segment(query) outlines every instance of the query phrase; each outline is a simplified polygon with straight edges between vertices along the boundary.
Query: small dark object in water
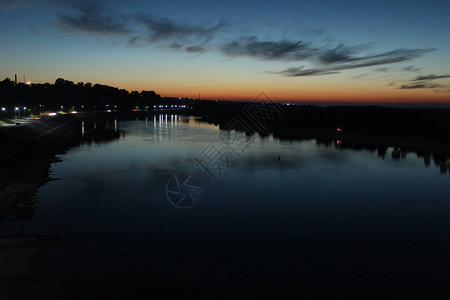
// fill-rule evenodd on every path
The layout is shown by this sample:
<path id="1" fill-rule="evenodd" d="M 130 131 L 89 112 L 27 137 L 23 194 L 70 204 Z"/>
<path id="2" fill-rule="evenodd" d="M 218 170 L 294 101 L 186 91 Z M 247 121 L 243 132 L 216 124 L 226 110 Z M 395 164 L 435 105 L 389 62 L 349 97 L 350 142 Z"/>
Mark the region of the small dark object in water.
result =
<path id="1" fill-rule="evenodd" d="M 278 158 L 279 162 L 281 159 L 281 157 L 279 155 Z"/>

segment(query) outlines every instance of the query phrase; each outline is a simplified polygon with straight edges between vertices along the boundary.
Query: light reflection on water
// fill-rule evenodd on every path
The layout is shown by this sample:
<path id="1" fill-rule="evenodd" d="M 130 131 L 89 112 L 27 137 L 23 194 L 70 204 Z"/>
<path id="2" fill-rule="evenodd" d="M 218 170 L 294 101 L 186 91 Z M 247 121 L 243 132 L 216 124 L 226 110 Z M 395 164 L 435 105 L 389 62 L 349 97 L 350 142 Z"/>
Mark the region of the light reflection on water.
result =
<path id="1" fill-rule="evenodd" d="M 442 245 L 449 245 L 450 221 L 449 176 L 441 176 L 434 166 L 424 167 L 422 160 L 410 153 L 401 161 L 392 158 L 393 149 L 388 149 L 383 160 L 374 152 L 345 150 L 319 144 L 315 141 L 281 141 L 271 137 L 257 138 L 215 183 L 200 175 L 203 186 L 203 196 L 198 205 L 189 210 L 179 210 L 170 205 L 165 194 L 166 183 L 175 174 L 181 172 L 192 173 L 199 169 L 194 160 L 208 143 L 220 143 L 218 127 L 200 122 L 192 117 L 160 115 L 144 120 L 83 123 L 84 142 L 61 157 L 63 161 L 52 166 L 51 176 L 59 179 L 42 186 L 38 194 L 41 202 L 33 219 L 12 224 L 9 230 L 13 231 L 61 237 L 69 245 L 64 252 L 49 258 L 46 266 L 48 273 L 57 274 L 90 274 L 94 278 L 113 277 L 130 270 L 135 274 L 154 274 L 192 280 L 232 280 L 243 276 L 286 276 L 290 274 L 314 278 L 325 268 L 331 277 L 337 275 L 336 270 L 344 268 L 355 276 L 362 272 L 384 273 L 404 278 L 425 276 L 439 281 L 448 279 L 447 269 L 450 265 Z M 113 260 L 115 266 L 113 272 L 109 266 Z M 101 143 L 99 135 L 108 136 Z M 419 265 L 425 258 L 427 263 Z M 108 135 L 111 130 L 117 134 Z"/>

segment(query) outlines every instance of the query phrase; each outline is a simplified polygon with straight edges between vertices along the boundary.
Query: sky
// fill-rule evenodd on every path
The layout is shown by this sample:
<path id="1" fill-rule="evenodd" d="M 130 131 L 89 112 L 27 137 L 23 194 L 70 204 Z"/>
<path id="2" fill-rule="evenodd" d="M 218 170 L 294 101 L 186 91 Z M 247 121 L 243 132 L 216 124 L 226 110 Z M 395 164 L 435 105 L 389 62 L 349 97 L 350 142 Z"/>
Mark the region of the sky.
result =
<path id="1" fill-rule="evenodd" d="M 53 82 L 59 77 L 76 82 L 100 83 L 132 91 L 153 90 L 164 97 L 190 97 L 206 99 L 252 100 L 263 92 L 272 99 L 280 101 L 382 103 L 450 103 L 450 1 L 444 1 L 365 1 L 267 1 L 133 0 L 126 1 L 10 0 L 0 0 L 0 80 L 7 77 L 13 79 L 16 73 L 21 81 L 24 77 L 33 83 Z"/>

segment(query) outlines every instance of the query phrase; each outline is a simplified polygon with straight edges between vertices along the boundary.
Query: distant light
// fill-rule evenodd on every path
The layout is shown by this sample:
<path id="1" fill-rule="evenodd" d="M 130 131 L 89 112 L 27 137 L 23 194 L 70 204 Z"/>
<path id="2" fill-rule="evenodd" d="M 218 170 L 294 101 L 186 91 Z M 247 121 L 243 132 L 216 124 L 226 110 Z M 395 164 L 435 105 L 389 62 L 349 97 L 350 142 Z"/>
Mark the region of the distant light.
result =
<path id="1" fill-rule="evenodd" d="M 107 110 L 107 112 L 111 112 L 111 110 Z"/>
<path id="2" fill-rule="evenodd" d="M 84 105 L 80 106 L 83 108 L 84 108 Z"/>
<path id="3" fill-rule="evenodd" d="M 23 107 L 24 110 L 28 109 L 26 108 L 28 107 Z"/>
<path id="4" fill-rule="evenodd" d="M 15 107 L 15 111 L 18 111 L 20 109 L 17 107 Z"/>
<path id="5" fill-rule="evenodd" d="M 54 112 L 50 112 L 49 114 L 48 112 L 48 116 L 55 116 L 58 114 Z"/>
<path id="6" fill-rule="evenodd" d="M 77 113 L 77 111 L 73 111 L 70 113 L 75 114 Z"/>
<path id="7" fill-rule="evenodd" d="M 0 109 L 3 111 L 7 110 L 3 107 Z"/>
<path id="8" fill-rule="evenodd" d="M 168 106 L 169 105 L 165 105 L 166 109 Z"/>
<path id="9" fill-rule="evenodd" d="M 32 82 L 28 81 L 27 80 L 26 85 L 30 85 L 31 83 Z"/>
<path id="10" fill-rule="evenodd" d="M 337 130 L 339 132 L 343 131 L 342 130 L 342 128 L 338 127 Z"/>

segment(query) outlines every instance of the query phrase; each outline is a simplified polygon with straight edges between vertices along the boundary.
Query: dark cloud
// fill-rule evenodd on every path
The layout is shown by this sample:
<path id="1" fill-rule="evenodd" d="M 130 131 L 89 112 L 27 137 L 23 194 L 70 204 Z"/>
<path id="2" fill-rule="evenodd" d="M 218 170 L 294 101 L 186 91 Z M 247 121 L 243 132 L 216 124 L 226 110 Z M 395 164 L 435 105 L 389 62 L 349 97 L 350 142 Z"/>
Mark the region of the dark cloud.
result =
<path id="1" fill-rule="evenodd" d="M 290 68 L 277 73 L 287 76 L 299 76 L 318 75 L 322 75 L 335 74 L 345 70 L 389 64 L 410 60 L 421 56 L 428 52 L 435 50 L 433 49 L 399 49 L 375 55 L 362 57 L 346 58 L 349 62 L 345 63 L 331 64 L 327 66 L 322 66 L 318 68 L 304 70 L 303 67 L 297 68 Z M 296 73 L 290 71 L 294 69 L 300 69 L 302 75 L 295 75 Z"/>
<path id="2" fill-rule="evenodd" d="M 144 38 L 151 42 L 156 42 L 177 39 L 183 39 L 194 38 L 198 41 L 199 39 L 205 42 L 213 38 L 215 33 L 221 29 L 226 24 L 222 21 L 213 26 L 197 26 L 186 23 L 177 22 L 167 18 L 152 16 L 148 16 L 142 14 L 138 16 L 138 20 L 143 24 L 146 29 L 146 32 Z"/>
<path id="3" fill-rule="evenodd" d="M 409 84 L 405 84 L 399 87 L 399 89 L 420 89 L 437 88 L 445 88 L 445 86 L 438 84 L 431 83 L 427 82 L 416 82 L 418 83 Z"/>
<path id="4" fill-rule="evenodd" d="M 274 73 L 283 75 L 289 77 L 293 77 L 312 76 L 325 75 L 341 73 L 336 71 L 330 70 L 310 69 L 304 69 L 304 67 L 297 67 L 299 68 L 292 67 L 279 72 L 274 72 Z"/>
<path id="5" fill-rule="evenodd" d="M 417 72 L 421 71 L 421 68 L 417 68 L 413 66 L 409 66 L 404 68 L 403 67 L 402 71 L 411 72 Z"/>
<path id="6" fill-rule="evenodd" d="M 138 36 L 136 35 L 131 37 L 130 37 L 128 42 L 128 46 L 129 45 L 136 47 L 141 47 L 145 45 L 146 43 L 140 40 L 142 39 Z"/>
<path id="7" fill-rule="evenodd" d="M 365 67 L 377 66 L 382 65 L 401 62 L 411 60 L 419 57 L 430 51 L 434 51 L 434 49 L 399 49 L 375 55 L 359 57 L 355 57 L 352 62 L 338 65 L 332 69 L 339 70 L 344 70 Z"/>
<path id="8" fill-rule="evenodd" d="M 205 53 L 206 51 L 206 49 L 204 47 L 200 46 L 190 46 L 185 48 L 185 51 L 189 53 Z"/>
<path id="9" fill-rule="evenodd" d="M 92 4 L 74 4 L 71 13 L 59 14 L 57 25 L 64 29 L 103 35 L 120 35 L 126 37 L 129 45 L 140 47 L 156 44 L 163 49 L 180 50 L 190 53 L 204 53 L 209 49 L 218 48 L 224 54 L 230 57 L 238 57 L 243 56 L 270 61 L 287 61 L 296 62 L 307 61 L 314 66 L 310 69 L 300 66 L 288 68 L 279 72 L 270 72 L 287 76 L 311 76 L 336 74 L 346 70 L 378 66 L 407 61 L 417 58 L 435 49 L 397 49 L 392 51 L 367 55 L 368 45 L 362 45 L 350 46 L 342 44 L 331 46 L 313 47 L 311 42 L 300 40 L 262 40 L 255 36 L 249 36 L 230 40 L 219 46 L 212 45 L 211 41 L 217 37 L 226 25 L 224 21 L 208 25 L 199 25 L 152 15 L 140 14 L 122 14 L 115 12 L 110 12 L 99 5 Z M 429 75 L 415 80 L 431 80 L 450 77 L 450 75 Z M 380 72 L 389 72 L 387 68 L 381 67 L 373 71 Z M 412 66 L 404 69 L 412 70 Z"/>
<path id="10" fill-rule="evenodd" d="M 430 75 L 420 75 L 418 76 L 414 79 L 409 82 L 411 83 L 407 83 L 399 87 L 399 89 L 420 89 L 439 88 L 447 88 L 447 86 L 431 82 L 434 80 L 449 78 L 450 78 L 450 74 L 438 75 L 432 74 Z"/>
<path id="11" fill-rule="evenodd" d="M 274 41 L 260 41 L 257 37 L 251 36 L 232 41 L 222 46 L 221 51 L 225 54 L 232 57 L 243 56 L 247 56 L 260 59 L 269 60 L 274 60 L 297 61 L 309 58 L 313 55 L 314 51 L 305 43 L 301 41 L 294 42 L 286 40 Z"/>
<path id="12" fill-rule="evenodd" d="M 345 70 L 383 65 L 401 62 L 411 60 L 417 58 L 435 49 L 397 49 L 392 51 L 369 55 L 361 55 L 361 53 L 367 49 L 367 45 L 348 46 L 341 44 L 333 48 L 325 47 L 312 47 L 309 42 L 284 40 L 272 41 L 267 40 L 263 41 L 254 36 L 250 36 L 229 42 L 221 47 L 221 51 L 228 56 L 234 57 L 245 56 L 265 60 L 294 61 L 303 61 L 307 60 L 318 66 L 310 69 L 305 69 L 304 66 L 296 67 L 292 67 L 282 71 L 273 73 L 281 74 L 287 76 L 299 76 L 322 75 L 335 74 Z M 379 68 L 374 71 L 381 72 L 388 72 L 388 68 Z"/>
<path id="13" fill-rule="evenodd" d="M 125 36 L 128 40 L 128 44 L 135 47 L 142 47 L 158 43 L 162 48 L 174 50 L 181 50 L 183 47 L 186 52 L 193 53 L 202 53 L 206 52 L 206 48 L 201 45 L 211 40 L 215 35 L 225 24 L 223 20 L 212 26 L 203 26 L 190 24 L 172 20 L 167 18 L 141 14 L 121 14 L 110 12 L 106 9 L 97 3 L 81 4 L 73 5 L 70 13 L 58 14 L 58 21 L 56 25 L 61 28 L 67 30 L 80 31 L 94 34 L 107 35 L 120 35 Z M 198 44 L 193 47 L 192 44 Z"/>
<path id="14" fill-rule="evenodd" d="M 168 47 L 174 50 L 179 50 L 184 47 L 183 46 L 183 45 L 177 43 L 173 43 Z"/>
<path id="15" fill-rule="evenodd" d="M 411 81 L 418 81 L 429 80 L 427 81 L 434 80 L 448 78 L 450 78 L 450 74 L 440 75 L 430 74 L 432 75 L 427 75 L 423 76 L 423 75 L 416 77 L 417 78 Z"/>
<path id="16" fill-rule="evenodd" d="M 82 31 L 97 34 L 128 34 L 132 32 L 126 25 L 126 18 L 121 16 L 109 14 L 105 11 L 104 11 L 100 5 L 93 3 L 87 4 L 80 4 L 77 12 L 70 14 L 59 14 L 58 16 L 59 20 L 56 25 L 60 26 L 61 28 L 69 30 Z"/>
<path id="17" fill-rule="evenodd" d="M 331 49 L 320 49 L 317 54 L 319 59 L 319 62 L 323 64 L 331 64 L 349 62 L 356 61 L 360 59 L 360 58 L 353 56 L 367 47 L 363 45 L 350 47 L 341 44 Z"/>

